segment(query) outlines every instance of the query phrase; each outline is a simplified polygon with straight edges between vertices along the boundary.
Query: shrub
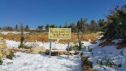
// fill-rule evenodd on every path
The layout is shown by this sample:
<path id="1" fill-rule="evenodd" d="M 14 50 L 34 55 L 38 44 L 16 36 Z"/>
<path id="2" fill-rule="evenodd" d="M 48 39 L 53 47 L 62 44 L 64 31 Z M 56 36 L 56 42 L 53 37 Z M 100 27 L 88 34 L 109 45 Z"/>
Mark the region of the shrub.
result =
<path id="1" fill-rule="evenodd" d="M 20 44 L 19 47 L 20 48 L 24 48 L 24 44 Z"/>
<path id="2" fill-rule="evenodd" d="M 42 54 L 45 52 L 40 51 L 37 53 Z"/>
<path id="3" fill-rule="evenodd" d="M 68 51 L 69 50 L 70 51 L 75 50 L 73 51 L 79 50 L 79 46 L 69 46 L 71 47 L 65 49 Z"/>
<path id="4" fill-rule="evenodd" d="M 49 51 L 51 50 L 46 50 L 45 53 L 47 55 L 49 55 Z"/>
<path id="5" fill-rule="evenodd" d="M 3 63 L 2 59 L 0 57 L 0 65 L 4 64 Z"/>
<path id="6" fill-rule="evenodd" d="M 30 49 L 33 47 L 31 46 L 27 46 L 23 44 L 19 45 L 19 48 Z"/>
<path id="7" fill-rule="evenodd" d="M 91 52 L 92 52 L 92 48 L 88 48 L 88 51 Z"/>
<path id="8" fill-rule="evenodd" d="M 14 55 L 15 57 L 14 52 L 11 51 L 9 55 L 5 56 L 9 59 L 13 59 Z"/>

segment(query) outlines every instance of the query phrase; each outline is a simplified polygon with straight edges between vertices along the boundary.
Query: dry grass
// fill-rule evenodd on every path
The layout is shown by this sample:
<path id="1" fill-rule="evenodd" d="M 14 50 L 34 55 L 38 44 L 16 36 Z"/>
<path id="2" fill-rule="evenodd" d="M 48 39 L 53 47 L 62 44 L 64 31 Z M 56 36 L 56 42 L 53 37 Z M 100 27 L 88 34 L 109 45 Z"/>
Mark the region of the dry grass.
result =
<path id="1" fill-rule="evenodd" d="M 33 34 L 26 34 L 24 35 L 25 41 L 37 41 L 35 40 L 45 42 L 49 41 L 48 38 L 48 34 L 46 33 L 37 33 Z M 86 34 L 80 35 L 80 40 L 87 41 L 91 40 L 93 43 L 98 39 L 96 38 L 100 35 L 97 33 L 89 33 L 91 34 Z M 6 39 L 11 40 L 20 41 L 20 35 L 16 34 L 10 34 L 6 35 L 2 35 L 3 38 Z M 77 42 L 78 41 L 78 37 L 77 34 L 74 33 L 73 32 L 70 40 L 61 40 L 58 42 L 67 43 L 68 41 L 73 42 Z M 56 41 L 55 39 L 54 41 Z"/>

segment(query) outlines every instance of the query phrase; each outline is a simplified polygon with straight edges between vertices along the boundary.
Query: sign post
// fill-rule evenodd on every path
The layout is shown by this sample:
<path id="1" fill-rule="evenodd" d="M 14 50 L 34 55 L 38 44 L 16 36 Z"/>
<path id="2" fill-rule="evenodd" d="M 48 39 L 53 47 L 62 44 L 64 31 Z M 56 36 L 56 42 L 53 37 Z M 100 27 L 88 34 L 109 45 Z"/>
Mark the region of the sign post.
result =
<path id="1" fill-rule="evenodd" d="M 52 48 L 51 47 L 52 43 L 50 39 L 50 48 L 49 55 L 51 58 L 51 50 Z"/>
<path id="2" fill-rule="evenodd" d="M 68 59 L 70 54 L 69 52 L 70 50 L 69 40 L 68 41 Z"/>
<path id="3" fill-rule="evenodd" d="M 71 28 L 49 28 L 48 38 L 50 41 L 50 50 L 49 54 L 51 57 L 51 40 L 57 40 L 64 39 L 62 40 L 71 39 Z M 69 49 L 69 40 L 68 42 L 68 51 Z M 68 53 L 69 55 L 69 50 Z"/>

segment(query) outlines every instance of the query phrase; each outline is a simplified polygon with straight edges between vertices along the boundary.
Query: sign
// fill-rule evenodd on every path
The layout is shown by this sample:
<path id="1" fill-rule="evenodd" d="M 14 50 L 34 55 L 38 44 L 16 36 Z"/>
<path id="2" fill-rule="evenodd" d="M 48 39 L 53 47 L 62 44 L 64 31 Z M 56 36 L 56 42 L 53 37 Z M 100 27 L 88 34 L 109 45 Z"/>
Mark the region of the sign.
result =
<path id="1" fill-rule="evenodd" d="M 48 35 L 49 39 L 71 39 L 71 28 L 49 28 L 49 32 Z"/>

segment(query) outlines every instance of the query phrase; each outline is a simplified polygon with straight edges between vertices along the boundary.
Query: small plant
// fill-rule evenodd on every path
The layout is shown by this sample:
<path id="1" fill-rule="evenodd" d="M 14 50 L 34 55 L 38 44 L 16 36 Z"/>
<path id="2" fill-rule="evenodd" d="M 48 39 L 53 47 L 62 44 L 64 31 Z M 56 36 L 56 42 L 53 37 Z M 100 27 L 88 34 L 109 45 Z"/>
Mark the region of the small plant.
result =
<path id="1" fill-rule="evenodd" d="M 14 52 L 11 51 L 9 55 L 6 56 L 7 58 L 12 60 L 15 55 L 14 56 Z"/>
<path id="2" fill-rule="evenodd" d="M 40 54 L 43 54 L 43 52 L 41 51 L 37 52 Z"/>
<path id="3" fill-rule="evenodd" d="M 20 48 L 24 48 L 24 44 L 20 44 L 19 47 Z"/>
<path id="4" fill-rule="evenodd" d="M 31 46 L 25 46 L 24 44 L 24 48 L 27 49 L 31 49 L 33 47 Z"/>
<path id="5" fill-rule="evenodd" d="M 72 51 L 72 50 L 76 51 L 80 50 L 79 47 L 80 46 L 69 46 L 71 47 L 65 49 L 68 51 Z"/>
<path id="6" fill-rule="evenodd" d="M 92 52 L 92 48 L 88 48 L 88 51 L 91 52 Z"/>
<path id="7" fill-rule="evenodd" d="M 3 63 L 2 59 L 0 57 L 0 65 L 4 64 Z"/>
<path id="8" fill-rule="evenodd" d="M 19 47 L 19 48 L 30 49 L 33 47 L 31 46 L 27 46 L 23 44 L 22 43 Z"/>
<path id="9" fill-rule="evenodd" d="M 47 55 L 49 55 L 49 50 L 46 50 L 45 53 Z"/>
<path id="10" fill-rule="evenodd" d="M 100 66 L 104 65 L 110 67 L 122 67 L 122 64 L 118 64 L 114 63 L 112 59 L 110 58 L 105 58 L 107 57 L 103 58 L 99 60 L 97 60 L 97 64 L 101 65 Z"/>

